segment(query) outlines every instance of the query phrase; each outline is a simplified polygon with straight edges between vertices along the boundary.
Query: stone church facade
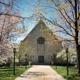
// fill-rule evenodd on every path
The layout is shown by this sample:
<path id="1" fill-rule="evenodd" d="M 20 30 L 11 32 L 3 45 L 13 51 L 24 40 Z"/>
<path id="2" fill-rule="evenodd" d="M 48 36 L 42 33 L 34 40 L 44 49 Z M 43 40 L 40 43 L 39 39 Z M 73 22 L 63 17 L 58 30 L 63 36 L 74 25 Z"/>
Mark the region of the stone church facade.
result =
<path id="1" fill-rule="evenodd" d="M 62 47 L 61 42 L 52 32 L 45 24 L 41 19 L 38 23 L 33 29 L 26 37 L 23 41 L 20 42 L 23 43 L 27 41 L 28 45 L 32 47 L 33 49 L 33 54 L 32 52 L 30 56 L 28 56 L 29 59 L 27 60 L 30 60 L 32 64 L 51 64 L 52 60 L 54 64 L 54 54 L 56 54 L 62 50 Z M 25 43 L 25 48 L 27 48 L 26 44 Z"/>

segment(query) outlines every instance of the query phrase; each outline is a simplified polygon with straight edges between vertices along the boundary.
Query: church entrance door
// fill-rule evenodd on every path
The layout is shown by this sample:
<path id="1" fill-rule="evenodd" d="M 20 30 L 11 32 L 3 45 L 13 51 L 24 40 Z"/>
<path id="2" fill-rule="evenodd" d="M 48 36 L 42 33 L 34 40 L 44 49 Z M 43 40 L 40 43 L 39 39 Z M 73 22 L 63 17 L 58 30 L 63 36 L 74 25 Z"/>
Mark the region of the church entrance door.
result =
<path id="1" fill-rule="evenodd" d="M 38 63 L 44 63 L 44 56 L 38 56 Z"/>

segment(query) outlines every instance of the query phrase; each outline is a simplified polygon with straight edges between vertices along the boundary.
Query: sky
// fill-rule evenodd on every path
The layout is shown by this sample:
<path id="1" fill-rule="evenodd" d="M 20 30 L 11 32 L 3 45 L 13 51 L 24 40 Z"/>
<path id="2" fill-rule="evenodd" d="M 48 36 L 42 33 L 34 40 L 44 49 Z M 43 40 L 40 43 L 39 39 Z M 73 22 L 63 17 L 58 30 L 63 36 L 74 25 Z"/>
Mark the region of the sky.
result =
<path id="1" fill-rule="evenodd" d="M 23 17 L 28 17 L 29 18 L 31 17 L 31 19 L 25 21 L 25 23 L 24 23 L 28 30 L 25 34 L 21 35 L 21 37 L 17 38 L 16 42 L 19 42 L 22 40 L 26 37 L 28 33 L 34 28 L 35 25 L 37 24 L 36 18 L 35 17 L 37 15 L 38 18 L 39 14 L 37 14 L 38 11 L 41 10 L 41 14 L 45 15 L 45 17 L 47 17 L 49 19 L 51 15 L 53 16 L 53 13 L 50 12 L 49 13 L 46 13 L 46 11 L 45 12 L 43 10 L 41 10 L 41 8 L 39 7 L 40 5 L 38 5 L 37 0 L 31 0 L 32 1 L 32 3 L 30 2 L 30 0 L 20 0 L 20 3 L 18 5 L 20 7 L 20 11 L 21 11 L 21 16 L 23 16 Z M 35 15 L 35 16 L 32 15 Z M 42 4 L 41 4 L 42 5 Z M 50 9 L 49 9 L 50 10 Z M 33 16 L 33 17 L 32 16 Z"/>
<path id="2" fill-rule="evenodd" d="M 40 3 L 36 1 L 41 1 L 39 0 L 20 0 L 19 4 L 17 5 L 21 8 L 18 9 L 21 11 L 21 16 L 29 18 L 30 19 L 26 19 L 25 24 L 24 22 L 26 29 L 27 27 L 28 31 L 22 35 L 18 38 L 17 38 L 16 42 L 18 42 L 18 43 L 26 37 L 28 33 L 32 30 L 39 20 L 40 19 L 36 19 L 39 18 L 40 14 L 41 14 L 46 18 L 50 20 L 54 19 L 59 17 L 59 13 L 56 12 L 52 7 L 54 7 L 54 4 L 53 6 L 52 4 L 50 9 L 48 6 L 49 2 L 47 3 L 46 4 L 46 5 L 44 5 L 46 1 L 49 1 L 47 0 L 41 0 L 44 2 Z M 62 34 L 58 34 L 61 36 L 65 37 L 65 36 L 70 38 L 70 36 Z M 58 21 L 61 25 L 61 22 L 58 18 Z M 42 5 L 43 7 L 41 7 Z M 47 6 L 45 7 L 43 6 Z"/>

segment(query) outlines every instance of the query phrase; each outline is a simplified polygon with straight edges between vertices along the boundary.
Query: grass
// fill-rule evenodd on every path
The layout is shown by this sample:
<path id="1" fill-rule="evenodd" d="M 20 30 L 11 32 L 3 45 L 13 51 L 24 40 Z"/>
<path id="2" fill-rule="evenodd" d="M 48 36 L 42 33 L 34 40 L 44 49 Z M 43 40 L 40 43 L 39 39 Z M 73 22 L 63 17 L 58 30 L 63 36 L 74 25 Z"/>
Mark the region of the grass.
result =
<path id="1" fill-rule="evenodd" d="M 57 68 L 56 70 L 56 66 L 51 66 L 55 71 L 61 75 L 67 80 L 80 80 L 80 77 L 74 75 L 78 73 L 76 72 L 78 72 L 76 68 L 71 66 L 72 67 L 67 68 L 69 69 L 68 72 L 69 70 L 69 75 L 67 77 L 67 71 L 66 66 L 57 66 Z"/>
<path id="2" fill-rule="evenodd" d="M 16 76 L 17 77 L 25 71 L 29 69 L 31 67 L 24 68 L 26 67 L 16 67 L 15 70 L 15 75 L 13 75 L 13 67 L 3 67 L 5 68 L 0 68 L 0 80 L 15 80 Z"/>

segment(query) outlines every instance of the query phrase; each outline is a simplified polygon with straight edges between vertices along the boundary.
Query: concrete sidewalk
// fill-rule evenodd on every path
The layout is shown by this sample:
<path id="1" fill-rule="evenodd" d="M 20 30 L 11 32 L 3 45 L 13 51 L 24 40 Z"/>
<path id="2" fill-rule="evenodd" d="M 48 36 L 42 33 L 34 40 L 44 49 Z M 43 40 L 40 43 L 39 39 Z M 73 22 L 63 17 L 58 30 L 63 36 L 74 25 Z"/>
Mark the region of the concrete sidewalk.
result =
<path id="1" fill-rule="evenodd" d="M 34 66 L 29 69 L 29 70 L 25 72 L 17 78 L 14 80 L 66 80 L 64 78 L 55 71 L 49 66 L 43 65 L 34 65 Z"/>

